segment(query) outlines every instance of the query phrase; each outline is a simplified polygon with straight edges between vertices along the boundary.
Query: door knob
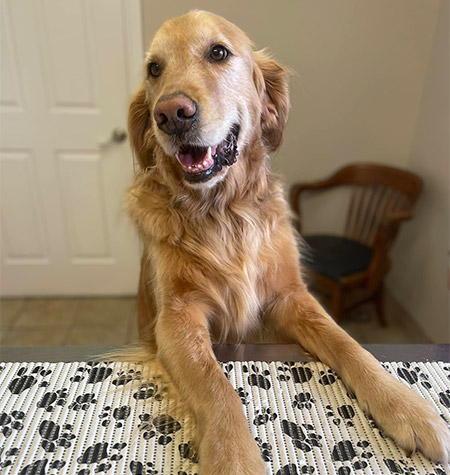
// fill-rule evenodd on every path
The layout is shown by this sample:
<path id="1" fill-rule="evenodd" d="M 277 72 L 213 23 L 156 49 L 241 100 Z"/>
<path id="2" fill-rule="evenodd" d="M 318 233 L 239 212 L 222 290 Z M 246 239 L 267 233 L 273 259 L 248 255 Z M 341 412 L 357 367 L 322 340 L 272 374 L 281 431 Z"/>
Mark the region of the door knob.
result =
<path id="1" fill-rule="evenodd" d="M 104 148 L 108 146 L 112 143 L 120 143 L 126 140 L 127 136 L 127 133 L 125 129 L 119 127 L 115 127 L 117 128 L 114 128 L 109 138 L 108 139 L 100 138 L 99 143 L 100 147 Z"/>

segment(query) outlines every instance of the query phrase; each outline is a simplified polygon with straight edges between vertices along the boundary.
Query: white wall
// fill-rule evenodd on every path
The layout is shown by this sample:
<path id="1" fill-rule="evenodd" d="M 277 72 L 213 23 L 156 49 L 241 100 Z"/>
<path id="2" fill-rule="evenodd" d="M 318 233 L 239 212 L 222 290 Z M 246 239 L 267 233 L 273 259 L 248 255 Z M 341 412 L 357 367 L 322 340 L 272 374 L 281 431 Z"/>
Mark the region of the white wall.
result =
<path id="1" fill-rule="evenodd" d="M 425 181 L 424 191 L 418 203 L 416 217 L 412 222 L 406 225 L 395 246 L 392 255 L 395 264 L 388 281 L 390 287 L 396 296 L 433 341 L 443 343 L 450 343 L 449 293 L 448 282 L 449 224 L 449 80 L 449 4 L 447 0 L 443 0 L 438 21 L 427 75 L 424 87 L 419 116 L 412 143 L 410 156 L 407 162 L 408 168 L 422 176 Z"/>
<path id="2" fill-rule="evenodd" d="M 429 232 L 429 226 L 434 226 L 433 237 L 448 238 L 448 220 L 443 219 L 442 198 L 445 183 L 440 183 L 440 191 L 434 188 L 434 183 L 443 175 L 441 154 L 422 161 L 423 154 L 435 137 L 429 129 L 436 100 L 426 105 L 426 97 L 421 103 L 440 5 L 439 0 L 324 0 L 320 1 L 304 0 L 231 0 L 173 0 L 164 3 L 153 0 L 142 0 L 146 48 L 150 43 L 152 36 L 164 20 L 195 8 L 208 10 L 227 18 L 242 28 L 259 48 L 268 47 L 277 59 L 296 72 L 291 79 L 291 98 L 292 108 L 283 145 L 273 160 L 273 168 L 283 174 L 287 184 L 323 177 L 346 163 L 360 161 L 375 161 L 416 170 L 427 180 L 427 188 L 422 198 L 422 215 L 437 215 L 434 221 L 421 231 Z M 421 303 L 408 308 L 422 326 L 428 326 L 425 309 L 433 309 L 437 321 L 448 318 L 448 306 L 439 297 L 433 305 L 433 287 L 442 287 L 443 279 L 438 261 L 442 258 L 442 250 L 437 254 L 427 238 L 417 239 L 416 230 L 420 229 L 423 217 L 401 230 L 402 242 L 416 243 L 411 256 L 408 249 L 395 249 L 393 274 L 389 283 L 403 304 L 407 305 L 410 299 L 408 292 L 413 292 Z M 427 292 L 417 279 L 406 286 L 399 277 L 408 270 L 420 268 L 428 255 L 431 268 Z M 325 228 L 335 228 L 337 212 L 328 210 Z M 434 87 L 441 72 L 436 70 L 430 89 Z M 430 108 L 424 126 L 420 127 L 425 109 Z M 441 160 L 437 173 L 431 160 Z"/>

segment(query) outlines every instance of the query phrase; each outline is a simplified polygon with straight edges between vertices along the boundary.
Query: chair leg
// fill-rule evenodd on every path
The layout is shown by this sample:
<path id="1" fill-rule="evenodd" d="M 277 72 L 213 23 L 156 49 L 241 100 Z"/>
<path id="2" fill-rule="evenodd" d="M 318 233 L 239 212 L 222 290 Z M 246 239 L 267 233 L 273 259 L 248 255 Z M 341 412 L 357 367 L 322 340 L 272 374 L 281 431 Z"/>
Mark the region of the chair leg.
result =
<path id="1" fill-rule="evenodd" d="M 343 301 L 343 294 L 342 290 L 339 288 L 334 290 L 332 297 L 330 309 L 332 317 L 334 318 L 336 322 L 340 322 L 343 318 L 345 314 L 344 310 Z"/>
<path id="2" fill-rule="evenodd" d="M 374 295 L 376 311 L 377 313 L 380 326 L 385 327 L 387 326 L 387 322 L 385 317 L 384 306 L 384 287 L 382 282 Z"/>

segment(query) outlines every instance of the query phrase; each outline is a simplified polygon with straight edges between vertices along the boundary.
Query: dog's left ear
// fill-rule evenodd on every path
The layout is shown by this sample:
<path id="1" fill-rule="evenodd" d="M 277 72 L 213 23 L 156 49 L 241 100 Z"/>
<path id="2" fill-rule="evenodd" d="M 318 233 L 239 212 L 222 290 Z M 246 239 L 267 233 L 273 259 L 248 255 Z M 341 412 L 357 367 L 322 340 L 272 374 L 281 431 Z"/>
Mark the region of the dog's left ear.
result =
<path id="1" fill-rule="evenodd" d="M 290 105 L 288 83 L 289 70 L 272 59 L 262 50 L 253 53 L 254 63 L 254 70 L 253 75 L 256 88 L 260 95 L 262 108 L 261 119 L 261 123 L 263 139 L 270 151 L 275 151 L 280 145 L 282 140 L 284 128 L 286 124 Z"/>

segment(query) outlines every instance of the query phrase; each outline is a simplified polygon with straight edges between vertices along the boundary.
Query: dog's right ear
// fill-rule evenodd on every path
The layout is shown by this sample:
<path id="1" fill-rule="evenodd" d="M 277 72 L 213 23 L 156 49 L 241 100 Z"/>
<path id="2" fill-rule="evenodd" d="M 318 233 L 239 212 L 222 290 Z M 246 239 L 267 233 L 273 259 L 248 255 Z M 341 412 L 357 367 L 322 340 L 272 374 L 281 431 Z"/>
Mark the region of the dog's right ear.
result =
<path id="1" fill-rule="evenodd" d="M 253 52 L 254 66 L 253 77 L 255 85 L 260 97 L 262 109 L 261 116 L 261 123 L 263 140 L 270 151 L 275 151 L 280 145 L 282 140 L 284 128 L 286 124 L 290 105 L 288 83 L 289 70 L 272 59 L 264 50 Z"/>
<path id="2" fill-rule="evenodd" d="M 144 169 L 154 164 L 153 152 L 155 144 L 155 139 L 151 128 L 150 111 L 146 96 L 144 84 L 142 83 L 132 99 L 129 109 L 128 120 L 129 141 L 141 168 Z"/>

